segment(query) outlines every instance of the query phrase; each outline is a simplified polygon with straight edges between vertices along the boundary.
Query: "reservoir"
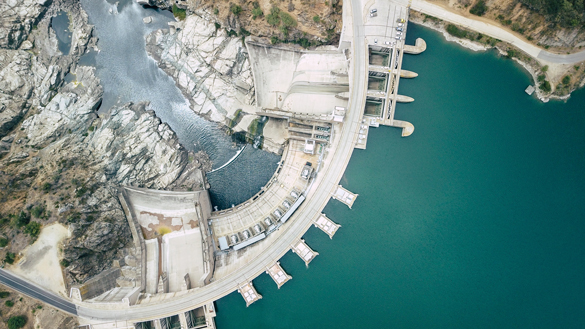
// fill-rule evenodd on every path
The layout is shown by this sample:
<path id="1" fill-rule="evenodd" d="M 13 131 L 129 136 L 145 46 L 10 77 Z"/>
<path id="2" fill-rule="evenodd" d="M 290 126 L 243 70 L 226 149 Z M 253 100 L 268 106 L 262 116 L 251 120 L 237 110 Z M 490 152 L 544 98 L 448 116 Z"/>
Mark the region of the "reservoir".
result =
<path id="1" fill-rule="evenodd" d="M 370 130 L 366 150 L 355 150 L 341 184 L 359 196 L 352 209 L 332 199 L 323 212 L 341 226 L 332 240 L 317 228 L 311 228 L 304 237 L 308 245 L 320 254 L 307 268 L 298 256 L 289 251 L 280 261 L 283 269 L 294 278 L 278 289 L 270 276 L 262 274 L 253 284 L 264 298 L 247 308 L 241 296 L 235 292 L 218 301 L 216 324 L 219 329 L 271 328 L 582 328 L 585 321 L 585 142 L 585 90 L 579 90 L 566 102 L 552 101 L 545 104 L 525 94 L 524 90 L 531 82 L 529 75 L 515 62 L 497 56 L 495 51 L 476 53 L 447 42 L 438 32 L 410 24 L 406 43 L 413 44 L 416 37 L 425 38 L 428 48 L 422 55 L 405 55 L 403 68 L 419 73 L 418 78 L 401 80 L 399 93 L 415 98 L 415 102 L 398 106 L 395 118 L 412 122 L 417 128 L 412 136 L 402 139 L 400 129 L 382 127 Z"/>

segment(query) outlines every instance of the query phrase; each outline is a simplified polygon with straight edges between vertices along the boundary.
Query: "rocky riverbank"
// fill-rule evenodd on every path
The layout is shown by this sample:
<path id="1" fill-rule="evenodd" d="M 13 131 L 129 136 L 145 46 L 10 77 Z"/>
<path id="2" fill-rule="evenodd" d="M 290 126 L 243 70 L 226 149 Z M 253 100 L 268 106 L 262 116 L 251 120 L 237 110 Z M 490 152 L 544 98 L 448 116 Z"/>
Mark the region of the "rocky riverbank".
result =
<path id="1" fill-rule="evenodd" d="M 122 258 L 131 239 L 127 222 L 118 199 L 118 186 L 129 185 L 162 189 L 198 189 L 208 184 L 198 175 L 193 175 L 193 171 L 210 169 L 209 159 L 203 152 L 189 153 L 181 146 L 175 133 L 152 112 L 147 110 L 147 103 L 119 105 L 98 116 L 97 111 L 101 104 L 103 90 L 93 68 L 77 64 L 81 55 L 97 44 L 86 14 L 77 0 L 42 1 L 14 0 L 2 4 L 1 20 L 5 23 L 0 31 L 0 185 L 4 187 L 0 192 L 0 226 L 6 246 L 0 252 L 0 256 L 8 263 L 18 262 L 20 251 L 35 240 L 43 226 L 56 221 L 68 226 L 72 234 L 62 247 L 62 262 L 66 284 L 82 282 L 112 266 L 112 260 Z M 70 27 L 72 34 L 69 54 L 65 55 L 59 51 L 57 38 L 51 26 L 51 18 L 61 11 L 65 11 L 71 21 Z"/>

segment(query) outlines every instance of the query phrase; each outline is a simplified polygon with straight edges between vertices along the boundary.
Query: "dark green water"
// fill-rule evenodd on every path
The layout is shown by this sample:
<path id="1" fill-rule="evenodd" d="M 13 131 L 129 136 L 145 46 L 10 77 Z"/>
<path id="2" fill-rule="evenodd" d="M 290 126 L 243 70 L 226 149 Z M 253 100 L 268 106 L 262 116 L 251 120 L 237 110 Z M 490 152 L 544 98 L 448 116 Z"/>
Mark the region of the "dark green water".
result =
<path id="1" fill-rule="evenodd" d="M 400 93 L 414 97 L 416 102 L 398 107 L 397 118 L 411 121 L 417 129 L 411 137 L 401 139 L 399 130 L 386 127 L 371 130 L 366 151 L 355 151 L 341 184 L 360 195 L 352 210 L 332 199 L 323 212 L 342 226 L 332 241 L 315 227 L 305 235 L 306 242 L 320 253 L 307 270 L 299 258 L 290 252 L 281 260 L 282 267 L 294 277 L 279 290 L 268 275 L 259 276 L 253 283 L 264 298 L 247 309 L 241 295 L 234 293 L 217 302 L 216 324 L 219 329 L 276 328 L 585 328 L 585 91 L 580 89 L 567 103 L 555 102 L 543 104 L 522 92 L 531 80 L 514 62 L 496 56 L 494 52 L 474 53 L 446 41 L 438 33 L 416 26 L 409 26 L 408 40 L 411 45 L 416 37 L 423 37 L 429 46 L 425 53 L 405 58 L 403 68 L 420 73 L 417 79 L 400 81 Z"/>

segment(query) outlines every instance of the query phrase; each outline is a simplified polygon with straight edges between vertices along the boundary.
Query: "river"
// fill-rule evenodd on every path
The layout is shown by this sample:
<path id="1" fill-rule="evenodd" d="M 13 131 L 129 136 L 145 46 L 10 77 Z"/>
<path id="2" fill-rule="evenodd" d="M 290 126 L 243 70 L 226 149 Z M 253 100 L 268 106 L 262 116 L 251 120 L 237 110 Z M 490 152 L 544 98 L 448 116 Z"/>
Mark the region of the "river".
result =
<path id="1" fill-rule="evenodd" d="M 99 39 L 98 43 L 99 53 L 90 52 L 81 58 L 80 65 L 94 65 L 104 90 L 103 102 L 100 109 L 101 113 L 107 112 L 113 105 L 131 102 L 150 101 L 150 107 L 163 122 L 167 123 L 177 135 L 182 145 L 187 149 L 193 151 L 203 150 L 209 155 L 213 163 L 213 168 L 218 168 L 234 156 L 241 146 L 236 146 L 228 136 L 215 124 L 200 117 L 190 109 L 189 104 L 171 78 L 157 66 L 156 62 L 145 52 L 145 36 L 158 29 L 168 28 L 167 23 L 174 20 L 172 13 L 152 8 L 144 8 L 132 0 L 113 1 L 99 0 L 81 0 L 82 5 L 89 17 L 89 22 L 95 26 L 95 32 Z M 253 196 L 270 179 L 277 167 L 279 156 L 250 147 L 230 165 L 209 175 L 210 193 L 213 205 L 223 209 L 242 202 Z M 149 16 L 154 17 L 151 24 L 143 24 L 143 18 Z"/>
<path id="2" fill-rule="evenodd" d="M 371 128 L 366 151 L 356 150 L 340 184 L 359 195 L 352 209 L 332 199 L 323 212 L 342 226 L 332 240 L 317 228 L 311 228 L 304 237 L 309 246 L 321 254 L 308 267 L 291 251 L 281 259 L 282 266 L 294 278 L 279 290 L 269 276 L 264 274 L 253 281 L 263 299 L 246 308 L 243 298 L 235 292 L 218 301 L 216 324 L 219 329 L 306 328 L 583 328 L 585 323 L 585 172 L 585 90 L 579 90 L 566 102 L 553 101 L 544 104 L 523 92 L 531 81 L 527 73 L 513 61 L 497 56 L 495 51 L 476 53 L 447 42 L 437 32 L 410 24 L 406 41 L 412 45 L 417 36 L 427 40 L 428 50 L 420 55 L 405 55 L 403 68 L 420 73 L 416 79 L 401 80 L 399 93 L 416 98 L 414 103 L 398 105 L 396 118 L 411 121 L 416 128 L 412 137 L 400 138 L 400 130 L 388 127 Z"/>

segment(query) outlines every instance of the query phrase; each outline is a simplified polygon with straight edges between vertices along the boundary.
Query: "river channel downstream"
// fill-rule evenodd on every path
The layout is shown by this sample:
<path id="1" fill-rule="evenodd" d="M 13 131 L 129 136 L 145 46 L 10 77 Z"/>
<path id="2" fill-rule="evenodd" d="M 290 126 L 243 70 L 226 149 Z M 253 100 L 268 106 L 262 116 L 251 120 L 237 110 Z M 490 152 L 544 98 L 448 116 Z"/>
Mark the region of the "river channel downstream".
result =
<path id="1" fill-rule="evenodd" d="M 104 90 L 104 95 L 100 113 L 106 113 L 113 105 L 131 102 L 150 101 L 150 107 L 163 122 L 167 123 L 177 135 L 182 145 L 188 150 L 195 151 L 203 150 L 210 156 L 214 168 L 218 168 L 231 159 L 242 146 L 233 144 L 231 137 L 226 135 L 217 125 L 200 117 L 190 109 L 189 104 L 171 78 L 157 66 L 156 62 L 145 52 L 145 36 L 156 30 L 168 27 L 167 23 L 174 20 L 172 13 L 152 8 L 145 8 L 130 0 L 115 1 L 107 0 L 81 0 L 82 6 L 88 14 L 90 23 L 95 26 L 95 32 L 99 39 L 98 43 L 99 53 L 91 52 L 82 57 L 79 64 L 95 66 Z M 221 209 L 229 208 L 233 204 L 238 204 L 250 198 L 263 187 L 276 170 L 279 156 L 248 146 L 233 163 L 207 176 L 210 186 L 210 193 L 213 205 Z M 145 24 L 142 19 L 149 16 L 153 17 L 151 24 Z"/>
<path id="2" fill-rule="evenodd" d="M 399 93 L 414 97 L 415 103 L 398 105 L 396 117 L 413 123 L 417 129 L 411 137 L 401 138 L 399 129 L 384 127 L 371 129 L 366 150 L 355 150 L 341 184 L 359 196 L 352 209 L 332 199 L 323 212 L 342 226 L 332 240 L 317 228 L 310 229 L 304 237 L 308 245 L 320 253 L 307 269 L 298 256 L 290 252 L 281 259 L 281 265 L 294 278 L 279 289 L 268 275 L 262 275 L 253 282 L 263 299 L 246 308 L 244 300 L 236 291 L 218 301 L 216 324 L 219 329 L 337 328 L 582 328 L 585 321 L 585 220 L 585 89 L 578 90 L 566 103 L 553 101 L 544 104 L 523 92 L 531 81 L 529 75 L 513 61 L 498 56 L 495 51 L 476 53 L 447 42 L 437 32 L 410 24 L 406 43 L 413 44 L 416 37 L 423 37 L 429 46 L 422 55 L 405 55 L 403 68 L 420 74 L 415 80 L 401 80 Z"/>

